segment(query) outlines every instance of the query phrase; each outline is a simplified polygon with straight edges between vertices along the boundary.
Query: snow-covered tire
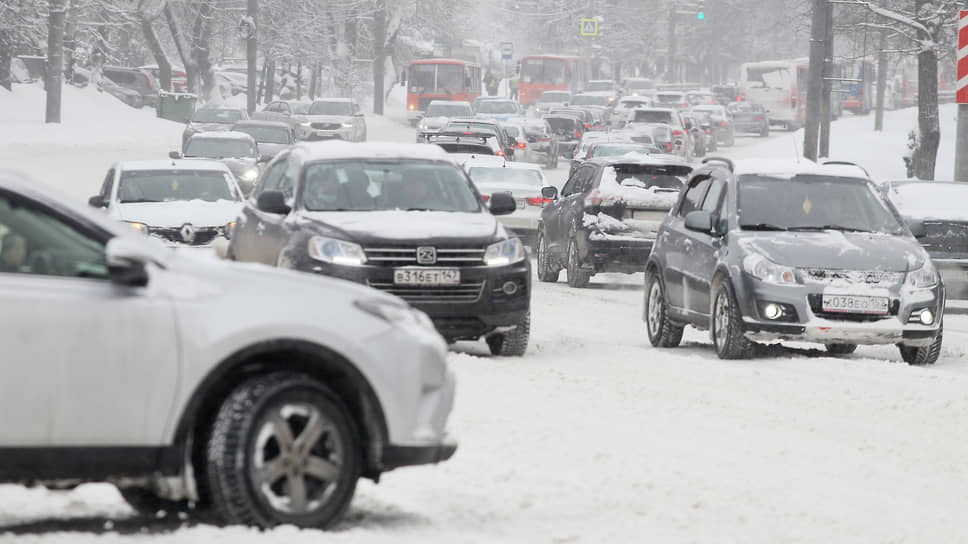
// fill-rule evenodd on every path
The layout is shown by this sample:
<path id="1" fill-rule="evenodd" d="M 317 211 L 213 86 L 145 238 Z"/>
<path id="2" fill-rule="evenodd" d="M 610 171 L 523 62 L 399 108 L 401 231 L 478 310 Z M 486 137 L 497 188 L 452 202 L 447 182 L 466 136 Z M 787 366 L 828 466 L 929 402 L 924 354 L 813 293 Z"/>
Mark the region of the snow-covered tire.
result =
<path id="1" fill-rule="evenodd" d="M 492 355 L 506 357 L 519 357 L 525 354 L 529 343 L 530 335 L 530 310 L 518 325 L 512 330 L 508 332 L 493 334 L 486 338 L 486 342 Z"/>
<path id="2" fill-rule="evenodd" d="M 826 344 L 825 347 L 828 353 L 835 355 L 846 355 L 854 353 L 858 347 L 857 344 Z"/>
<path id="3" fill-rule="evenodd" d="M 125 502 L 140 515 L 148 517 L 164 517 L 162 514 L 169 516 L 175 515 L 182 512 L 189 512 L 192 508 L 187 500 L 175 501 L 163 499 L 159 497 L 151 491 L 147 489 L 139 487 L 119 487 L 118 489 Z"/>
<path id="4" fill-rule="evenodd" d="M 745 359 L 753 356 L 754 344 L 745 337 L 741 313 L 739 309 L 728 278 L 724 278 L 719 285 L 714 298 L 712 314 L 710 320 L 710 329 L 713 342 L 718 356 L 722 359 Z"/>
<path id="5" fill-rule="evenodd" d="M 554 283 L 558 281 L 561 269 L 558 263 L 553 262 L 548 252 L 547 243 L 543 230 L 539 230 L 537 237 L 536 247 L 537 255 L 537 272 L 539 281 L 549 283 Z"/>
<path id="6" fill-rule="evenodd" d="M 287 523 L 302 528 L 326 528 L 341 517 L 352 499 L 361 471 L 361 450 L 356 429 L 342 402 L 324 385 L 308 375 L 286 372 L 280 372 L 254 378 L 238 386 L 223 403 L 216 416 L 206 448 L 206 464 L 204 472 L 214 514 L 224 523 L 249 525 L 265 528 Z"/>
<path id="7" fill-rule="evenodd" d="M 931 345 L 922 347 L 898 345 L 901 356 L 904 361 L 910 365 L 915 366 L 921 366 L 935 364 L 940 355 L 943 339 L 943 335 L 941 331 Z"/>
<path id="8" fill-rule="evenodd" d="M 581 264 L 577 242 L 573 237 L 568 244 L 567 265 L 567 270 L 566 270 L 568 285 L 573 288 L 586 288 L 590 282 L 591 274 L 587 271 L 583 269 Z"/>
<path id="9" fill-rule="evenodd" d="M 648 335 L 652 346 L 660 348 L 677 348 L 681 342 L 684 330 L 684 326 L 673 323 L 668 317 L 664 288 L 659 274 L 654 271 L 647 275 L 644 312 Z"/>

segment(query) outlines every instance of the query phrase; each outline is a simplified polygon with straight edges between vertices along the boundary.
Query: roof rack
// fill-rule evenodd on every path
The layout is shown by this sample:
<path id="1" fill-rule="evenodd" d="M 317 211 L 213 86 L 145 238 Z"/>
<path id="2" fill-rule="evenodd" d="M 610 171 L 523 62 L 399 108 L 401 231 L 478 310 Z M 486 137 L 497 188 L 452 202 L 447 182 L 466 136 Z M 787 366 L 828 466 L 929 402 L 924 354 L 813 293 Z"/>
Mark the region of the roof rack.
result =
<path id="1" fill-rule="evenodd" d="M 707 157 L 702 160 L 702 164 L 705 165 L 711 163 L 720 163 L 725 165 L 731 173 L 734 172 L 735 167 L 733 162 L 729 159 L 724 157 Z"/>
<path id="2" fill-rule="evenodd" d="M 823 166 L 852 166 L 857 168 L 863 172 L 868 179 L 871 179 L 869 172 L 863 167 L 853 162 L 848 161 L 834 160 L 829 160 L 822 163 Z"/>

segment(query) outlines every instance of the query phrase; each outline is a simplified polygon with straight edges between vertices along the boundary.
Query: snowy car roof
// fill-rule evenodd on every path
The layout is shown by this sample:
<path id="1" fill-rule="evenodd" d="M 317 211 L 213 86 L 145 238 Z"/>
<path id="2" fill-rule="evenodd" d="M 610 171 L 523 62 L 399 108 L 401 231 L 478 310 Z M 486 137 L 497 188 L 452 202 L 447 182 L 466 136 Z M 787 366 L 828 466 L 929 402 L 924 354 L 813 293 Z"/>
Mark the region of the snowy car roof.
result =
<path id="1" fill-rule="evenodd" d="M 541 166 L 535 163 L 531 163 L 507 161 L 503 157 L 497 156 L 476 156 L 465 161 L 462 165 L 466 168 L 475 167 L 503 167 L 511 169 L 532 170 L 541 171 Z"/>
<path id="2" fill-rule="evenodd" d="M 666 166 L 680 166 L 692 169 L 692 165 L 688 162 L 675 155 L 650 155 L 633 153 L 622 156 L 602 157 L 593 158 L 586 161 L 590 164 L 602 164 L 608 166 L 612 166 L 620 164 L 639 165 Z"/>
<path id="3" fill-rule="evenodd" d="M 854 178 L 866 181 L 871 181 L 863 167 L 857 165 L 843 164 L 818 164 L 806 159 L 799 160 L 793 159 L 748 159 L 735 162 L 733 172 L 736 176 L 746 175 L 762 175 L 787 179 L 800 175 L 821 175 Z"/>
<path id="4" fill-rule="evenodd" d="M 465 101 L 436 100 L 435 100 L 428 103 L 428 107 L 432 105 L 451 105 L 466 106 L 470 107 L 471 105 L 469 102 Z"/>
<path id="5" fill-rule="evenodd" d="M 200 132 L 192 135 L 190 139 L 208 139 L 231 140 L 242 140 L 246 141 L 250 140 L 255 141 L 252 136 L 244 132 L 232 131 L 224 131 L 220 132 L 214 131 L 210 131 L 206 132 Z"/>
<path id="6" fill-rule="evenodd" d="M 231 172 L 224 163 L 212 160 L 194 159 L 189 160 L 179 159 L 168 159 L 166 160 L 149 160 L 123 161 L 116 163 L 115 168 L 125 171 L 179 170 L 192 171 L 197 171 L 201 170 Z"/>
<path id="7" fill-rule="evenodd" d="M 328 102 L 349 103 L 353 103 L 353 98 L 337 97 L 332 97 L 330 98 L 317 98 L 314 102 Z"/>
<path id="8" fill-rule="evenodd" d="M 319 142 L 306 142 L 300 143 L 293 147 L 292 155 L 296 156 L 304 161 L 319 161 L 339 159 L 407 159 L 430 160 L 454 162 L 450 155 L 441 148 L 435 145 L 419 144 L 400 144 L 380 142 L 370 143 L 371 142 L 356 143 L 332 140 Z"/>
<path id="9" fill-rule="evenodd" d="M 232 127 L 262 127 L 273 128 L 288 129 L 290 124 L 284 122 L 260 120 L 242 120 L 235 123 Z"/>

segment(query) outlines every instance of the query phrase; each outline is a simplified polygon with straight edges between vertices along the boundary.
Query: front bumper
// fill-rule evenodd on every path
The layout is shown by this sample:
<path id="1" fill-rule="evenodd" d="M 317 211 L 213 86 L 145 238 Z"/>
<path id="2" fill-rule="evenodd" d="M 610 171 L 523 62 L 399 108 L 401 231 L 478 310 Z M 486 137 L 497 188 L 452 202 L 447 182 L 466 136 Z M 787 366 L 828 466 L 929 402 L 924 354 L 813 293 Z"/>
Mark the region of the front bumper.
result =
<path id="1" fill-rule="evenodd" d="M 826 344 L 847 344 L 870 345 L 902 344 L 910 346 L 925 346 L 931 344 L 940 331 L 944 309 L 944 288 L 940 285 L 930 289 L 911 290 L 899 287 L 871 288 L 866 285 L 850 286 L 838 286 L 834 292 L 841 294 L 867 296 L 882 296 L 890 298 L 888 316 L 869 316 L 861 314 L 831 314 L 822 312 L 821 301 L 825 286 L 816 284 L 785 286 L 767 284 L 745 274 L 737 287 L 737 299 L 742 311 L 747 338 L 756 341 L 793 341 Z M 770 320 L 761 315 L 760 306 L 767 302 L 773 302 L 793 310 L 797 315 Z M 931 325 L 923 325 L 913 317 L 925 309 L 931 310 L 935 318 Z"/>
<path id="2" fill-rule="evenodd" d="M 315 141 L 339 139 L 344 140 L 350 140 L 352 137 L 352 128 L 328 129 L 316 129 L 314 128 L 309 130 L 305 139 L 309 141 Z"/>

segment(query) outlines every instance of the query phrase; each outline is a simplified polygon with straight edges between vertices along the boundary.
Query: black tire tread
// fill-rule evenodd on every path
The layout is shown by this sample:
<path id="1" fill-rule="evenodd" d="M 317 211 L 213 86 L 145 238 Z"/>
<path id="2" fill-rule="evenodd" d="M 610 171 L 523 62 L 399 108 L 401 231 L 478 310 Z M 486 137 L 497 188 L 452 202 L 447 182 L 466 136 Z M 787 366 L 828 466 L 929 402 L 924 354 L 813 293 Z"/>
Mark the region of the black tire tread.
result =
<path id="1" fill-rule="evenodd" d="M 656 272 L 652 272 L 647 277 L 649 282 L 646 286 L 644 314 L 646 318 L 647 330 L 650 342 L 654 347 L 661 348 L 675 348 L 680 345 L 684 331 L 684 326 L 674 323 L 667 315 L 665 304 L 665 288 L 661 284 L 661 280 Z M 662 319 L 660 325 L 660 330 L 655 334 L 649 329 L 648 322 L 649 302 L 652 282 L 659 282 L 663 300 Z"/>
<path id="2" fill-rule="evenodd" d="M 529 311 L 514 330 L 504 333 L 500 333 L 489 336 L 485 339 L 493 356 L 505 357 L 521 357 L 526 353 L 530 338 L 530 334 L 531 316 Z"/>
<path id="3" fill-rule="evenodd" d="M 921 347 L 898 345 L 903 360 L 910 365 L 915 366 L 922 366 L 935 364 L 939 358 L 943 341 L 943 333 L 939 332 L 933 343 L 928 346 Z"/>
<path id="4" fill-rule="evenodd" d="M 826 344 L 825 347 L 828 353 L 835 355 L 846 355 L 854 353 L 859 346 L 856 344 Z"/>
<path id="5" fill-rule="evenodd" d="M 540 260 L 539 258 L 537 274 L 539 281 L 546 283 L 556 283 L 560 275 L 561 268 L 552 263 L 551 255 L 547 255 L 547 246 L 545 249 L 545 258 L 548 266 L 544 267 L 540 267 Z M 545 235 L 543 231 L 539 230 L 535 246 L 540 251 L 541 244 L 544 240 Z"/>
<path id="6" fill-rule="evenodd" d="M 746 338 L 744 333 L 742 317 L 728 279 L 723 279 L 717 290 L 713 309 L 715 305 L 715 301 L 723 290 L 729 298 L 730 306 L 729 319 L 730 323 L 725 345 L 721 351 L 715 342 L 715 336 L 713 339 L 719 358 L 727 360 L 748 359 L 753 355 L 755 346 L 753 342 Z M 715 308 L 711 316 L 710 330 L 711 334 L 715 335 Z"/>
<path id="7" fill-rule="evenodd" d="M 584 288 L 588 286 L 591 278 L 591 274 L 581 268 L 580 263 L 576 263 L 576 269 L 573 271 L 571 253 L 572 255 L 572 246 L 574 246 L 574 250 L 577 251 L 577 243 L 573 237 L 569 243 L 568 249 L 567 264 L 566 272 L 568 285 L 573 288 Z"/>

